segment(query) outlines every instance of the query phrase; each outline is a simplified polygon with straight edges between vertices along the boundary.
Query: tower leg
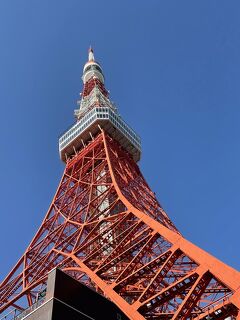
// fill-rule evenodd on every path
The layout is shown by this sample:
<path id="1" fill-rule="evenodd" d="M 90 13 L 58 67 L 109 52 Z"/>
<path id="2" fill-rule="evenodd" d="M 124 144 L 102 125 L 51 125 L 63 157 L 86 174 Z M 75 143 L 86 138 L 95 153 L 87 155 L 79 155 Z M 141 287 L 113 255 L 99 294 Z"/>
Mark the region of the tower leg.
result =
<path id="1" fill-rule="evenodd" d="M 0 285 L 0 313 L 16 306 L 26 308 L 37 302 L 39 292 L 45 288 L 48 272 L 58 267 L 78 280 L 93 288 L 111 300 L 131 319 L 207 319 L 211 318 L 225 319 L 231 316 L 239 320 L 240 298 L 239 292 L 240 284 L 240 274 L 236 271 L 185 239 L 179 232 L 159 204 L 143 177 L 138 167 L 131 157 L 112 139 L 102 131 L 87 147 L 68 161 L 60 185 L 40 228 L 17 265 Z"/>

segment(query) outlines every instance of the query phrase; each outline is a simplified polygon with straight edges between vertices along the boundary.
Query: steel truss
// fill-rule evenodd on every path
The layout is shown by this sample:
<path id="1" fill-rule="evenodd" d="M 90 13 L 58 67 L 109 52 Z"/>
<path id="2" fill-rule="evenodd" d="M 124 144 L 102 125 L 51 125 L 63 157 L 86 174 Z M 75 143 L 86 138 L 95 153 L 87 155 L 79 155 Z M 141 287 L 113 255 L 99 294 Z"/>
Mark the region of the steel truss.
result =
<path id="1" fill-rule="evenodd" d="M 38 231 L 22 257 L 0 286 L 0 312 L 8 311 L 12 308 L 23 309 L 34 304 L 37 300 L 39 291 L 45 286 L 48 272 L 56 266 L 111 299 L 131 319 L 224 319 L 230 316 L 234 319 L 238 317 L 240 305 L 239 297 L 240 273 L 223 263 L 185 239 L 178 231 L 160 205 L 144 179 L 138 167 L 131 157 L 121 148 L 119 144 L 102 131 L 91 143 L 67 162 L 64 173 L 52 203 Z"/>

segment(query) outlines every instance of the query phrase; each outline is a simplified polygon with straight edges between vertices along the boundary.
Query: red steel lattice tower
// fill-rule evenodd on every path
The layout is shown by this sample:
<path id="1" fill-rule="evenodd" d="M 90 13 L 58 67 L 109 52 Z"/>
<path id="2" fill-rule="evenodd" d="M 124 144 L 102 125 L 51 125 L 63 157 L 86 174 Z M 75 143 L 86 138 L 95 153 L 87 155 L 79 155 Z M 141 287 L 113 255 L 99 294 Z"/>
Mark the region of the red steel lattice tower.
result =
<path id="1" fill-rule="evenodd" d="M 141 173 L 137 164 L 140 158 L 141 148 L 139 136 L 123 121 L 104 86 L 104 78 L 101 66 L 95 61 L 92 49 L 90 49 L 88 62 L 84 65 L 82 81 L 84 85 L 79 104 L 79 109 L 75 111 L 76 123 L 59 138 L 60 157 L 67 164 L 56 193 L 48 211 L 39 229 L 23 255 L 12 270 L 0 285 L 0 313 L 4 314 L 12 309 L 21 311 L 26 308 L 34 306 L 38 300 L 40 291 L 45 287 L 48 272 L 56 266 L 101 293 L 111 300 L 131 319 L 207 319 L 240 319 L 240 273 L 212 256 L 185 239 L 176 228 L 158 202 Z"/>

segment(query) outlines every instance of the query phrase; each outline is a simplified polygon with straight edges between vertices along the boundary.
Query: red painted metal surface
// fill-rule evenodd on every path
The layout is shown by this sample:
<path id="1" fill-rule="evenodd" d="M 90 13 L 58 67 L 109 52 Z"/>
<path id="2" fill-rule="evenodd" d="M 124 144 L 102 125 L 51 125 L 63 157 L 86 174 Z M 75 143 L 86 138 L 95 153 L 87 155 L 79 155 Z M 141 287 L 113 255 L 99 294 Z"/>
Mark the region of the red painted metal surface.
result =
<path id="1" fill-rule="evenodd" d="M 240 284 L 240 273 L 221 262 L 185 239 L 178 231 L 159 204 L 143 177 L 136 163 L 114 140 L 102 131 L 99 135 L 80 152 L 67 162 L 65 170 L 54 199 L 38 231 L 22 257 L 0 286 L 0 313 L 11 308 L 24 308 L 36 302 L 38 292 L 44 287 L 48 272 L 53 268 L 58 267 L 103 294 L 117 304 L 130 319 L 214 319 L 239 318 L 240 298 L 239 290 Z"/>
<path id="2" fill-rule="evenodd" d="M 90 80 L 85 83 L 84 88 L 82 93 L 82 97 L 86 97 L 89 96 L 94 88 L 97 87 L 104 96 L 108 97 L 108 92 L 105 88 L 104 86 L 99 79 L 95 78 L 91 78 Z"/>

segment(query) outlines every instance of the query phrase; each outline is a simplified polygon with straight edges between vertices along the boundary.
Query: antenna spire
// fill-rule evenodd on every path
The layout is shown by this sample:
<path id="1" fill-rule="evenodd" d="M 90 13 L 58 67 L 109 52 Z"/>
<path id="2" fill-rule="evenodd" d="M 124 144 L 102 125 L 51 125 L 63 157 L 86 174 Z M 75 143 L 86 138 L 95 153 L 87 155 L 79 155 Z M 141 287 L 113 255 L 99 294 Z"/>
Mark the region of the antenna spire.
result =
<path id="1" fill-rule="evenodd" d="M 95 61 L 92 47 L 90 45 L 88 52 L 88 61 Z"/>

